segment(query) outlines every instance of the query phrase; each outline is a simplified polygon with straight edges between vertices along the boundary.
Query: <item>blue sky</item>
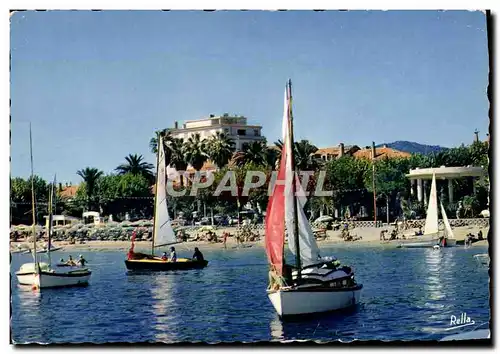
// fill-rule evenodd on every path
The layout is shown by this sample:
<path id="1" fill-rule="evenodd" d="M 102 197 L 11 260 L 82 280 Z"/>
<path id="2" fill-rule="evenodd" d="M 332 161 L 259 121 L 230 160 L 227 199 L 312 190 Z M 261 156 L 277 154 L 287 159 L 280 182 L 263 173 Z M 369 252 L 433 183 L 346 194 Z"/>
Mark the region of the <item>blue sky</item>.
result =
<path id="1" fill-rule="evenodd" d="M 77 170 L 88 166 L 111 172 L 130 153 L 143 154 L 150 163 L 155 160 L 147 145 L 155 130 L 173 126 L 175 122 L 201 118 L 210 114 L 235 113 L 247 116 L 250 123 L 263 125 L 263 133 L 271 143 L 280 136 L 284 85 L 289 77 L 293 82 L 295 129 L 296 139 L 305 138 L 320 147 L 336 145 L 341 142 L 365 146 L 374 141 L 378 143 L 407 140 L 436 145 L 453 146 L 471 142 L 474 129 L 479 129 L 483 138 L 488 128 L 488 53 L 485 15 L 480 12 L 395 11 L 387 12 L 322 12 L 304 11 L 282 12 L 258 11 L 237 12 L 81 11 L 20 12 L 11 18 L 11 115 L 12 119 L 11 172 L 13 176 L 29 177 L 29 121 L 32 121 L 35 173 L 50 180 L 55 172 L 59 181 L 78 183 Z"/>

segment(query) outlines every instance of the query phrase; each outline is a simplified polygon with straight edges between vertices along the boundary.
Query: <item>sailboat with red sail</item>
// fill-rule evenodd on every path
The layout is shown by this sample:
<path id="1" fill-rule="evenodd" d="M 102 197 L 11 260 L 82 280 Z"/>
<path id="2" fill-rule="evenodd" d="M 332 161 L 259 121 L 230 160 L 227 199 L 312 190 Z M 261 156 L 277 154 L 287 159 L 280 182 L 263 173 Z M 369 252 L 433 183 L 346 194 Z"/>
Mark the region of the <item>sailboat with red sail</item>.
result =
<path id="1" fill-rule="evenodd" d="M 266 231 L 265 246 L 270 266 L 268 296 L 278 314 L 282 317 L 327 312 L 347 308 L 355 305 L 359 301 L 362 285 L 356 283 L 353 270 L 348 266 L 342 266 L 338 260 L 330 257 L 322 257 L 310 225 L 303 209 L 306 202 L 306 198 L 297 175 L 294 164 L 294 148 L 292 106 L 292 88 L 290 79 L 286 85 L 283 122 L 283 145 L 277 180 L 286 182 L 283 184 L 275 183 L 274 190 L 270 197 L 266 214 Z M 287 237 L 289 250 L 295 257 L 295 265 L 286 264 L 284 255 L 285 237 Z"/>

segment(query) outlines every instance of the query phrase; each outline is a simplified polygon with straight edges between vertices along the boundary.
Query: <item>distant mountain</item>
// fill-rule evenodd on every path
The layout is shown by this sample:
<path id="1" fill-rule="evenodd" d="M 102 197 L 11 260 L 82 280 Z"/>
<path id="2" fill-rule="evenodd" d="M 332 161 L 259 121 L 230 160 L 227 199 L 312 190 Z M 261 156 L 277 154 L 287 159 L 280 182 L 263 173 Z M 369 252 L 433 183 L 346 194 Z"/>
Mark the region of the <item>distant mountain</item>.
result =
<path id="1" fill-rule="evenodd" d="M 420 144 L 415 142 L 405 141 L 395 141 L 395 142 L 376 145 L 380 147 L 384 145 L 391 148 L 401 151 L 411 153 L 429 154 L 440 151 L 447 150 L 448 148 L 435 145 L 430 145 Z"/>

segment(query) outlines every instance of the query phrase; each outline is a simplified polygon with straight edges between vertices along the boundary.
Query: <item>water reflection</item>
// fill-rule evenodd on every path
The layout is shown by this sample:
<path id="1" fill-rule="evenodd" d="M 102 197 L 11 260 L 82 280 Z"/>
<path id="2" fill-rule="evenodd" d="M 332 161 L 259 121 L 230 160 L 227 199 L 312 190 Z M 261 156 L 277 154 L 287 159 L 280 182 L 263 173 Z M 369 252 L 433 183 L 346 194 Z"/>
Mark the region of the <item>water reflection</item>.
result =
<path id="1" fill-rule="evenodd" d="M 445 297 L 443 290 L 441 275 L 443 265 L 442 259 L 443 253 L 440 249 L 436 250 L 432 249 L 425 249 L 425 259 L 427 274 L 428 274 L 426 284 L 425 282 L 424 288 L 426 292 L 431 300 L 439 300 Z M 440 309 L 444 306 L 432 302 L 427 304 L 432 308 Z"/>
<path id="2" fill-rule="evenodd" d="M 19 329 L 24 332 L 23 341 L 20 343 L 29 341 L 35 338 L 39 338 L 40 328 L 44 324 L 39 322 L 43 319 L 41 315 L 42 301 L 42 294 L 38 291 L 34 291 L 29 287 L 20 286 L 16 284 L 18 288 L 15 296 L 17 297 L 17 307 L 22 309 L 22 311 L 18 311 L 16 314 L 20 322 L 24 325 Z M 21 333 L 12 333 L 12 338 L 17 344 L 18 340 L 15 336 Z"/>
<path id="3" fill-rule="evenodd" d="M 311 340 L 320 342 L 336 340 L 340 340 L 349 341 L 354 340 L 359 333 L 357 330 L 350 330 L 347 328 L 362 328 L 363 324 L 359 322 L 360 312 L 362 308 L 361 304 L 351 308 L 327 313 L 299 316 L 291 318 L 281 319 L 276 313 L 274 318 L 270 322 L 270 333 L 272 341 L 307 340 Z"/>
<path id="4" fill-rule="evenodd" d="M 282 323 L 277 314 L 276 315 L 270 323 L 270 329 L 272 340 L 273 341 L 282 341 L 284 338 L 283 326 Z"/>
<path id="5" fill-rule="evenodd" d="M 151 292 L 153 300 L 152 304 L 152 308 L 154 315 L 153 325 L 154 331 L 154 336 L 156 341 L 170 343 L 175 341 L 177 337 L 175 331 L 178 327 L 175 321 L 175 313 L 176 303 L 174 291 L 176 284 L 176 274 L 156 274 L 151 276 Z"/>

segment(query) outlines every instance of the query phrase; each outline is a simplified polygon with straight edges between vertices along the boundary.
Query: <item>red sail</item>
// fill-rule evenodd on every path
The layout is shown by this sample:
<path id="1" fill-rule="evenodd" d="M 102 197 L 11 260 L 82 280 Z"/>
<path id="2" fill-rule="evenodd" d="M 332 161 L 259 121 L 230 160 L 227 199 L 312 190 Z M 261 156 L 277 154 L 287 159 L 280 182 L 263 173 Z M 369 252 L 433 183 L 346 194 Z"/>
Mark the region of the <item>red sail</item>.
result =
<path id="1" fill-rule="evenodd" d="M 285 235 L 285 203 L 284 184 L 277 184 L 281 181 L 285 181 L 286 167 L 286 150 L 285 145 L 282 146 L 282 152 L 278 174 L 274 189 L 270 197 L 266 213 L 266 226 L 265 243 L 267 256 L 270 263 L 274 268 L 277 274 L 282 275 L 283 273 L 283 258 Z"/>

